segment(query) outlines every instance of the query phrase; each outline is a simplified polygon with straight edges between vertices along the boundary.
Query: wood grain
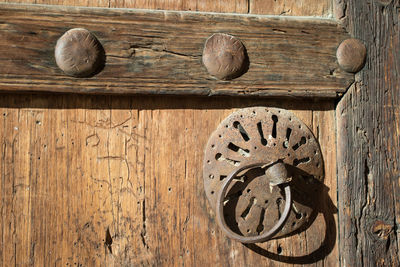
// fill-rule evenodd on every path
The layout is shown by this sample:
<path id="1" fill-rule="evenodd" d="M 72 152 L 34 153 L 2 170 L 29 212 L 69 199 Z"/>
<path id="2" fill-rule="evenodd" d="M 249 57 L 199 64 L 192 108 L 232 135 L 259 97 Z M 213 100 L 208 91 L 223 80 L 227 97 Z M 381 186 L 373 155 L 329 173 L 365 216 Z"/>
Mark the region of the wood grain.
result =
<path id="1" fill-rule="evenodd" d="M 3 24 L 0 30 L 0 54 L 0 90 L 61 92 L 99 94 L 156 94 L 274 96 L 335 98 L 339 93 L 344 93 L 353 80 L 353 75 L 340 70 L 336 61 L 335 51 L 339 43 L 348 37 L 344 30 L 333 21 L 324 19 L 306 19 L 229 15 L 205 13 L 183 13 L 168 11 L 152 11 L 76 8 L 23 5 L 0 4 L 0 14 Z M 107 61 L 104 70 L 92 78 L 78 79 L 69 77 L 56 67 L 54 56 L 54 47 L 57 40 L 67 29 L 81 27 L 91 30 L 103 45 L 106 53 Z M 205 40 L 214 32 L 225 32 L 238 37 L 246 47 L 250 63 L 247 73 L 232 81 L 220 81 L 209 75 L 200 60 Z"/>
<path id="2" fill-rule="evenodd" d="M 100 7 L 123 8 L 155 9 L 164 10 L 196 11 L 222 12 L 229 13 L 248 13 L 248 6 L 249 8 L 248 0 L 237 0 L 233 1 L 221 0 L 176 0 L 172 1 L 164 0 L 93 0 L 89 1 L 81 0 L 7 0 L 3 2 L 22 3 L 54 5 L 78 6 L 91 7 Z"/>
<path id="3" fill-rule="evenodd" d="M 229 13 L 244 13 L 270 15 L 297 16 L 331 17 L 333 4 L 331 0 L 301 0 L 303 1 L 287 0 L 280 1 L 272 0 L 237 0 L 233 1 L 223 0 L 176 0 L 172 1 L 160 0 L 96 0 L 92 1 L 74 0 L 7 0 L 3 2 L 57 5 L 63 5 L 93 7 L 130 8 L 169 10 L 194 11 Z"/>
<path id="4" fill-rule="evenodd" d="M 316 111 L 304 110 L 302 103 L 252 99 L 228 98 L 210 98 L 156 97 L 105 97 L 41 95 L 9 95 L 1 98 L 2 116 L 1 129 L 1 187 L 2 225 L 0 235 L 3 239 L 0 257 L 5 267 L 13 263 L 41 266 L 55 265 L 68 266 L 150 266 L 215 265 L 256 266 L 260 264 L 272 266 L 285 266 L 295 264 L 335 265 L 337 261 L 335 212 L 329 205 L 335 202 L 336 192 L 334 133 L 331 128 L 334 118 L 332 102 L 310 103 L 309 108 Z M 248 247 L 225 238 L 214 220 L 215 216 L 207 201 L 203 187 L 202 174 L 203 151 L 209 136 L 223 118 L 236 109 L 254 105 L 273 106 L 290 109 L 311 128 L 320 142 L 325 164 L 325 182 L 327 193 L 319 200 L 323 203 L 316 219 L 307 230 L 297 235 L 264 243 L 258 247 Z"/>
<path id="5" fill-rule="evenodd" d="M 155 96 L 95 96 L 54 94 L 4 94 L 0 95 L 0 176 L 0 213 L 0 261 L 3 266 L 205 266 L 295 266 L 301 265 L 324 266 L 338 266 L 338 257 L 336 229 L 336 160 L 334 116 L 334 104 L 332 100 L 316 101 L 272 100 L 258 98 Z M 259 248 L 249 248 L 225 238 L 218 228 L 203 191 L 202 176 L 203 150 L 209 136 L 223 118 L 236 109 L 256 105 L 285 108 L 291 110 L 310 127 L 320 143 L 325 165 L 324 195 L 314 201 L 323 203 L 316 219 L 307 231 L 282 239 L 267 242 Z M 85 1 L 68 0 L 50 2 L 54 4 L 74 5 L 107 6 L 108 1 Z M 220 9 L 232 9 L 242 1 L 224 2 Z M 210 11 L 217 11 L 211 1 L 197 1 Z M 163 8 L 173 7 L 179 10 L 178 1 L 169 1 Z M 152 1 L 130 1 L 138 7 L 144 7 Z M 117 7 L 123 7 L 124 2 L 115 2 Z"/>
<path id="6" fill-rule="evenodd" d="M 399 83 L 400 77 L 399 68 L 400 64 L 399 21 L 399 1 L 373 1 L 369 3 L 361 1 L 344 1 L 345 15 L 342 20 L 352 34 L 364 42 L 367 48 L 367 62 L 363 70 L 357 75 L 355 84 L 351 87 L 337 107 L 338 154 L 339 210 L 340 254 L 341 266 L 400 266 L 399 252 L 400 194 L 399 166 L 400 152 L 400 128 L 400 87 Z"/>
<path id="7" fill-rule="evenodd" d="M 310 16 L 329 17 L 332 15 L 333 1 L 329 0 L 304 0 L 300 1 L 296 0 L 283 0 L 279 1 L 273 0 L 249 0 L 250 13 L 255 14 L 266 14 L 286 16 Z"/>
<path id="8" fill-rule="evenodd" d="M 136 8 L 147 9 L 179 10 L 186 11 L 197 11 L 218 12 L 241 13 L 248 13 L 248 0 L 237 0 L 233 1 L 221 0 L 178 0 L 174 1 L 156 0 L 127 1 L 125 0 L 110 0 L 110 7 Z"/>

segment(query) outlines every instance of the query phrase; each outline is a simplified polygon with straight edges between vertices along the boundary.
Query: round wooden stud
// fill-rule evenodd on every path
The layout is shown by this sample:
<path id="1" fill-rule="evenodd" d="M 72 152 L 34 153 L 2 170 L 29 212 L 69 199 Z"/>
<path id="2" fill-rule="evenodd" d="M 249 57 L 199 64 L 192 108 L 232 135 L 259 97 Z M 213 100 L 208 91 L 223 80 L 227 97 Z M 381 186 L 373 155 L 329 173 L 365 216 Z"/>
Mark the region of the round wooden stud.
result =
<path id="1" fill-rule="evenodd" d="M 365 63 L 366 53 L 366 47 L 361 41 L 357 39 L 351 38 L 352 39 L 347 39 L 342 42 L 339 46 L 336 54 L 338 61 L 340 67 L 344 70 L 351 73 L 355 73 L 362 69 Z"/>
<path id="2" fill-rule="evenodd" d="M 247 58 L 246 56 L 245 49 L 241 41 L 233 36 L 227 34 L 217 33 L 208 38 L 205 44 L 202 57 L 203 63 L 207 69 L 210 74 L 222 80 L 228 80 L 236 78 L 240 76 L 245 71 Z"/>
<path id="3" fill-rule="evenodd" d="M 68 75 L 76 77 L 88 77 L 98 73 L 104 65 L 105 54 L 102 46 L 95 36 L 86 29 L 78 28 L 70 29 L 62 36 L 58 40 L 55 49 L 55 57 L 57 65 L 62 71 Z"/>

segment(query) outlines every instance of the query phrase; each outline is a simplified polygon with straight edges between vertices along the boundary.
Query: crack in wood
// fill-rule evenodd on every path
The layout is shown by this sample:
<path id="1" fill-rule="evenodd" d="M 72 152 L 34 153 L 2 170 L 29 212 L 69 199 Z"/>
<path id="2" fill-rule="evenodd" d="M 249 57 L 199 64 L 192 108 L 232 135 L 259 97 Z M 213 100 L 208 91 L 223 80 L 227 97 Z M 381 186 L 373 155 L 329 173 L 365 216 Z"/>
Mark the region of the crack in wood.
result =
<path id="1" fill-rule="evenodd" d="M 0 14 L 9 26 L 0 29 L 5 41 L 3 52 L 14 60 L 0 59 L 0 90 L 15 91 L 44 91 L 95 94 L 165 94 L 214 96 L 212 95 L 270 96 L 336 98 L 338 93 L 344 92 L 354 79 L 354 75 L 339 70 L 335 58 L 335 50 L 340 41 L 349 36 L 334 20 L 311 18 L 292 18 L 268 17 L 249 15 L 244 16 L 203 13 L 188 13 L 135 10 L 64 8 L 45 6 L 19 5 L 0 3 Z M 69 22 L 77 27 L 88 28 L 94 33 L 105 49 L 107 60 L 105 67 L 99 74 L 87 79 L 77 79 L 63 75 L 54 63 L 53 51 L 43 39 L 54 41 L 66 31 L 65 26 Z M 200 60 L 204 42 L 210 34 L 216 32 L 232 32 L 245 44 L 250 62 L 249 69 L 245 75 L 228 82 L 218 80 L 209 75 Z M 104 31 L 107 26 L 112 27 L 113 31 Z M 62 21 L 54 20 L 54 17 L 63 17 Z M 31 49 L 27 50 L 26 42 L 29 42 Z M 259 43 L 260 38 L 269 41 Z M 29 18 L 30 24 L 24 21 Z M 22 13 L 24 19 L 19 18 Z"/>

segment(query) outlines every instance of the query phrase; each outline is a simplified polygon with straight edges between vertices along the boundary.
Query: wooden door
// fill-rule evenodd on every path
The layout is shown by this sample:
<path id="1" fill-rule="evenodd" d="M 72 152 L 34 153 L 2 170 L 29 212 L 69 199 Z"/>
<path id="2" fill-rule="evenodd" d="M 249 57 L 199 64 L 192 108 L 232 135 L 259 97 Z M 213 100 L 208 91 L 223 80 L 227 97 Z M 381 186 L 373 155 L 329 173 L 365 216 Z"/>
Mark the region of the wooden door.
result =
<path id="1" fill-rule="evenodd" d="M 289 265 L 348 266 L 397 263 L 398 241 L 392 215 L 398 213 L 395 194 L 400 186 L 395 181 L 384 183 L 385 190 L 377 188 L 373 181 L 382 181 L 371 175 L 382 173 L 373 157 L 380 154 L 359 126 L 364 117 L 356 105 L 373 105 L 372 94 L 365 96 L 359 91 L 368 86 L 358 80 L 336 109 L 337 99 L 311 98 L 301 101 L 291 98 L 237 97 L 207 97 L 148 95 L 114 96 L 75 94 L 8 93 L 0 95 L 0 104 L 2 117 L 0 134 L 1 146 L 1 238 L 0 257 L 4 266 L 204 266 L 285 266 Z M 202 177 L 203 152 L 208 138 L 221 121 L 233 111 L 250 106 L 278 107 L 290 110 L 312 130 L 320 144 L 324 160 L 326 193 L 323 199 L 315 200 L 322 203 L 315 221 L 305 230 L 295 235 L 266 242 L 257 247 L 247 246 L 224 237 L 215 221 L 215 215 L 206 199 Z M 331 0 L 273 1 L 244 0 L 228 1 L 32 1 L 36 4 L 54 4 L 110 8 L 134 8 L 221 12 L 289 16 L 312 16 L 341 19 L 348 23 L 353 34 L 368 42 L 356 17 L 357 4 Z M 385 109 L 376 109 L 375 116 L 389 114 L 391 119 L 398 122 L 398 86 L 394 80 L 398 75 L 398 39 L 394 33 L 395 25 L 384 24 L 391 29 L 388 53 L 395 58 L 391 63 L 394 69 L 380 85 L 391 84 L 388 94 L 395 100 Z M 371 214 L 385 215 L 385 219 L 372 230 L 378 240 L 379 247 L 373 254 L 367 246 L 375 246 L 359 226 L 369 226 Z M 385 192 L 391 197 L 389 203 L 377 203 L 378 208 L 371 210 L 366 203 L 372 200 L 374 189 L 380 194 Z M 389 17 L 395 3 L 382 4 L 381 15 L 397 21 L 399 16 Z M 370 150 L 354 148 L 359 159 L 352 161 L 352 137 Z M 371 66 L 371 60 L 367 65 L 368 70 L 373 69 L 374 75 L 363 74 L 359 78 L 370 81 L 382 74 Z M 389 138 L 392 150 L 386 151 L 398 159 L 398 141 Z M 398 173 L 397 160 L 389 162 L 392 173 Z M 339 181 L 343 193 L 339 208 L 337 185 Z M 363 172 L 364 156 L 368 157 L 367 173 Z M 392 132 L 398 133 L 398 128 L 390 123 Z M 377 135 L 383 140 L 389 131 Z M 338 155 L 340 168 L 335 164 Z M 386 243 L 386 251 L 379 250 Z M 358 186 L 362 195 L 358 199 Z M 339 224 L 338 211 L 342 213 Z M 337 155 L 336 142 L 340 149 Z"/>

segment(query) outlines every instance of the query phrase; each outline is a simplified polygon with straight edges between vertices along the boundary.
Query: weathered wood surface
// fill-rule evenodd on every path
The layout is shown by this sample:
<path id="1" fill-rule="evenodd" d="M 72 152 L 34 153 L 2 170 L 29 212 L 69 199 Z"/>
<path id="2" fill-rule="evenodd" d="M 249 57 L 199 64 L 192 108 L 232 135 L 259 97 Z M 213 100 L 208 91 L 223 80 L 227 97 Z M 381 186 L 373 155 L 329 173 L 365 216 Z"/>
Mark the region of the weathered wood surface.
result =
<path id="1" fill-rule="evenodd" d="M 0 213 L 0 262 L 5 266 L 207 266 L 295 266 L 310 264 L 314 266 L 338 266 L 338 256 L 335 208 L 328 203 L 336 205 L 336 157 L 333 101 L 306 102 L 224 97 L 201 98 L 156 96 L 107 96 L 11 94 L 0 94 L 0 176 Z M 291 110 L 311 128 L 321 145 L 325 166 L 326 199 L 315 199 L 322 203 L 321 211 L 310 228 L 298 235 L 265 243 L 261 249 L 252 250 L 225 238 L 217 226 L 203 190 L 202 177 L 203 150 L 209 136 L 222 119 L 235 109 L 255 105 L 274 106 Z M 49 0 L 45 3 L 73 5 L 107 6 L 111 3 L 118 7 L 129 6 L 142 7 L 155 2 L 159 5 L 164 1 L 113 1 Z M 218 1 L 187 0 L 182 2 L 199 7 L 201 1 L 211 11 L 228 12 L 243 1 L 229 1 L 216 8 Z M 313 4 L 303 6 L 305 14 L 323 2 L 315 0 Z M 179 9 L 178 1 L 169 1 L 161 7 L 170 6 Z M 275 14 L 266 6 L 263 14 Z"/>
<path id="2" fill-rule="evenodd" d="M 57 5 L 100 7 L 123 8 L 157 9 L 168 10 L 195 11 L 227 12 L 232 13 L 248 13 L 250 2 L 254 0 L 236 0 L 232 1 L 220 0 L 176 0 L 172 1 L 162 0 L 133 0 L 135 1 L 127 0 L 93 0 L 89 1 L 85 0 L 6 0 L 3 2 L 23 3 Z M 304 6 L 302 10 L 309 10 L 309 6 Z M 273 0 L 266 0 L 272 3 Z M 274 13 L 267 13 L 272 15 Z M 326 1 L 330 0 L 323 0 Z"/>
<path id="3" fill-rule="evenodd" d="M 333 5 L 331 0 L 304 0 L 300 1 L 294 0 L 284 0 L 280 1 L 272 0 L 237 0 L 233 1 L 219 0 L 176 0 L 172 1 L 160 0 L 137 0 L 133 1 L 119 0 L 95 0 L 91 1 L 79 0 L 70 1 L 66 0 L 7 0 L 5 2 L 41 4 L 57 5 L 64 4 L 76 6 L 107 7 L 153 9 L 171 10 L 192 11 L 201 11 L 239 13 L 264 14 L 272 15 L 295 16 L 309 16 L 330 17 L 332 14 L 332 7 Z"/>
<path id="4" fill-rule="evenodd" d="M 334 122 L 333 102 L 310 103 L 305 111 L 302 103 L 233 98 L 213 98 L 151 97 L 24 95 L 7 95 L 0 98 L 1 114 L 1 181 L 0 185 L 1 199 L 0 235 L 2 239 L 0 253 L 3 266 L 15 264 L 41 266 L 177 266 L 256 266 L 260 265 L 277 266 L 314 263 L 318 266 L 335 266 L 337 261 L 335 212 L 329 204 L 329 197 L 335 204 L 336 196 L 335 136 L 331 126 Z M 251 105 L 275 106 L 290 109 L 311 128 L 320 142 L 325 164 L 325 184 L 330 190 L 323 198 L 314 200 L 324 202 L 316 219 L 309 229 L 297 235 L 265 243 L 253 250 L 226 238 L 219 229 L 203 188 L 202 171 L 203 152 L 208 138 L 223 118 L 237 108 Z"/>
<path id="5" fill-rule="evenodd" d="M 322 0 L 318 1 L 312 0 L 282 0 L 278 1 L 274 0 L 249 0 L 249 5 L 250 13 L 257 14 L 271 14 L 285 16 L 311 16 L 330 17 L 333 11 L 333 1 L 329 0 Z"/>
<path id="6" fill-rule="evenodd" d="M 335 51 L 340 42 L 348 37 L 344 30 L 333 21 L 324 19 L 269 17 L 213 14 L 209 13 L 184 13 L 169 11 L 157 11 L 101 9 L 0 4 L 1 27 L 0 32 L 0 90 L 61 92 L 103 94 L 154 94 L 280 96 L 333 98 L 344 92 L 353 80 L 353 75 L 339 69 L 336 60 Z M 67 29 L 81 27 L 91 30 L 103 45 L 106 53 L 106 64 L 103 71 L 91 78 L 79 79 L 67 76 L 56 66 L 54 58 L 54 47 L 57 40 Z M 208 74 L 201 61 L 202 50 L 205 40 L 215 32 L 229 33 L 239 38 L 246 47 L 250 63 L 248 71 L 242 76 L 232 81 L 219 81 Z"/>
<path id="7" fill-rule="evenodd" d="M 352 34 L 363 41 L 367 48 L 367 60 L 365 68 L 356 76 L 356 83 L 349 90 L 339 104 L 336 111 L 337 117 L 338 169 L 340 254 L 341 266 L 400 266 L 400 239 L 399 235 L 400 217 L 400 127 L 400 68 L 399 1 L 343 1 L 342 6 L 346 11 L 339 16 Z"/>

